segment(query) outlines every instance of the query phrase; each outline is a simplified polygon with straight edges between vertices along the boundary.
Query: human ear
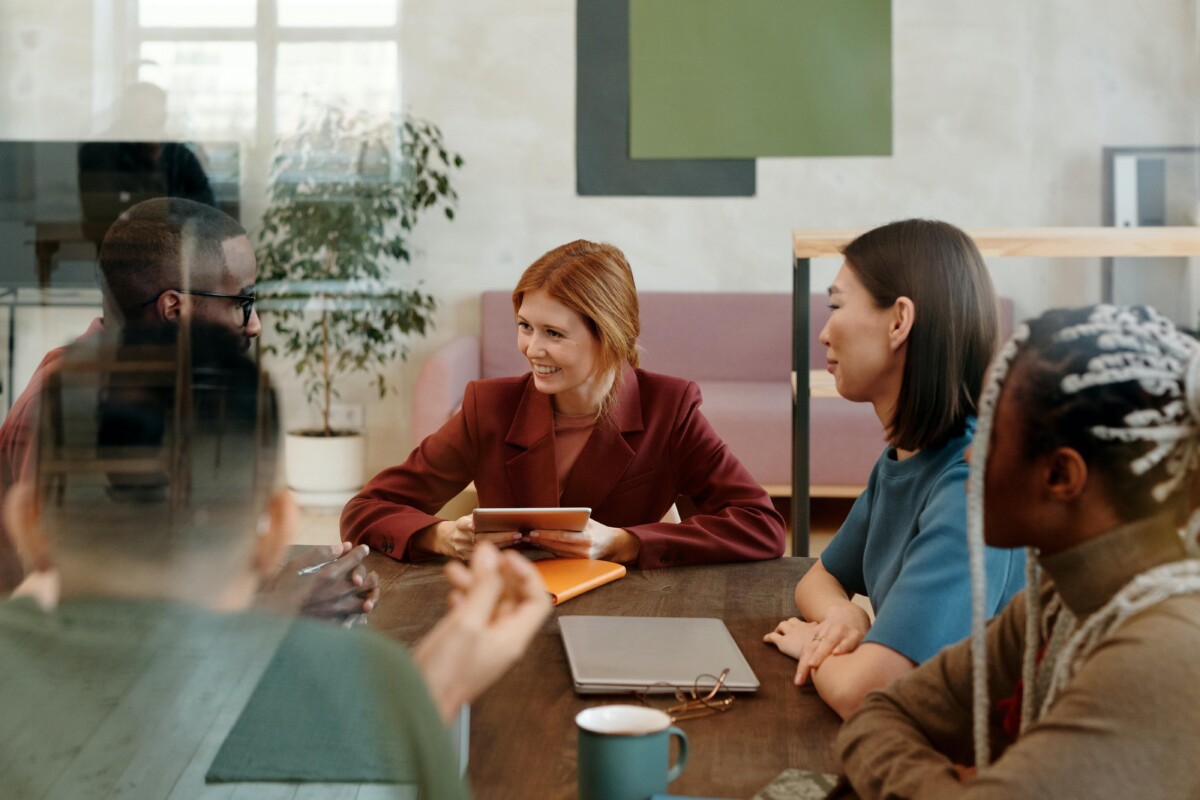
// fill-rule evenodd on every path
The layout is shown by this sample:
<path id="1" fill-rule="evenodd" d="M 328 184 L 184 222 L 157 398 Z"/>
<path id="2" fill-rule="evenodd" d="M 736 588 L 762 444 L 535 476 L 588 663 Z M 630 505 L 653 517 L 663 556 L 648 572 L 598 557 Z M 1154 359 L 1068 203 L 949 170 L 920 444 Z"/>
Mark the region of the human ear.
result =
<path id="1" fill-rule="evenodd" d="M 1088 480 L 1088 471 L 1086 463 L 1080 454 L 1072 448 L 1060 447 L 1045 456 L 1044 487 L 1050 498 L 1059 502 L 1069 502 L 1078 498 L 1083 492 Z"/>
<path id="2" fill-rule="evenodd" d="M 293 540 L 299 517 L 299 511 L 293 496 L 289 490 L 284 489 L 276 492 L 269 499 L 254 547 L 253 566 L 256 573 L 263 579 L 273 573 L 277 564 L 281 561 L 284 550 Z"/>
<path id="3" fill-rule="evenodd" d="M 183 298 L 177 291 L 169 290 L 161 294 L 155 304 L 155 307 L 161 320 L 173 322 L 178 322 L 183 313 Z"/>
<path id="4" fill-rule="evenodd" d="M 894 303 L 891 310 L 892 315 L 889 327 L 889 340 L 893 350 L 897 350 L 906 343 L 915 321 L 915 306 L 910 297 L 900 296 Z"/>
<path id="5" fill-rule="evenodd" d="M 9 489 L 5 498 L 3 512 L 5 526 L 12 538 L 18 552 L 31 571 L 46 571 L 54 568 L 50 544 L 43 531 L 40 522 L 40 511 L 33 485 L 28 482 L 20 482 Z"/>

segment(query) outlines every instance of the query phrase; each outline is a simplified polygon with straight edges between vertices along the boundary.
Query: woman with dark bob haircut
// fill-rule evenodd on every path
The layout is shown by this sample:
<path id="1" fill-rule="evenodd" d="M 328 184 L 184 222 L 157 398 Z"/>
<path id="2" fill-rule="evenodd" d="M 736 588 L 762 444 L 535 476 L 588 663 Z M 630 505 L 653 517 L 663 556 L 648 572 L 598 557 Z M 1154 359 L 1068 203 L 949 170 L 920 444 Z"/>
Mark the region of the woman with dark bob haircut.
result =
<path id="1" fill-rule="evenodd" d="M 965 493 L 968 466 L 963 454 L 973 437 L 980 385 L 999 338 L 997 299 L 981 254 L 966 233 L 942 221 L 910 220 L 885 225 L 860 236 L 843 249 L 844 262 L 829 289 L 831 317 L 820 335 L 839 394 L 852 401 L 872 403 L 889 442 L 837 535 L 796 587 L 795 598 L 801 617 L 785 620 L 764 638 L 798 660 L 796 684 L 811 680 L 822 697 L 844 718 L 852 714 L 868 691 L 885 686 L 970 632 L 971 586 L 968 568 Z M 990 549 L 985 558 L 989 580 L 988 615 L 996 613 L 1023 584 L 1022 560 L 1010 552 Z M 870 598 L 876 619 L 850 600 L 856 592 Z"/>
<path id="2" fill-rule="evenodd" d="M 700 410 L 701 396 L 694 382 L 639 370 L 637 340 L 640 329 L 637 294 L 630 265 L 617 247 L 578 240 L 549 251 L 527 268 L 512 295 L 518 346 L 530 369 L 519 377 L 473 381 L 467 387 L 461 410 L 417 447 L 403 464 L 381 472 L 346 506 L 342 518 L 342 537 L 403 560 L 443 556 L 469 558 L 478 542 L 491 541 L 502 548 L 523 543 L 563 556 L 613 560 L 645 567 L 776 558 L 784 552 L 784 525 L 767 495 L 714 432 Z M 590 507 L 593 513 L 583 532 L 553 531 L 475 533 L 471 516 L 443 521 L 434 514 L 473 480 L 481 507 Z M 699 513 L 682 522 L 665 520 L 680 495 L 691 497 Z"/>

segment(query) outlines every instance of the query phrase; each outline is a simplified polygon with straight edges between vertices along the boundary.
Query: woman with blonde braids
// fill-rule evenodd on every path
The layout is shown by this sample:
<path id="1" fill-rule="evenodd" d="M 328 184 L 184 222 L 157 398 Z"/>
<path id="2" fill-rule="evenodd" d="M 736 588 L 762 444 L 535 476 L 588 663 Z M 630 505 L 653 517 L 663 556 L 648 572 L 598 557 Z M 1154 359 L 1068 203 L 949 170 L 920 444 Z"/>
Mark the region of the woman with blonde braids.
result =
<path id="1" fill-rule="evenodd" d="M 832 796 L 1015 798 L 1125 797 L 1196 798 L 1200 792 L 1200 575 L 1200 562 L 1190 558 L 1179 530 L 1194 492 L 1200 442 L 1200 345 L 1151 309 L 1105 306 L 1049 312 L 1018 330 L 992 366 L 981 400 L 968 503 L 975 609 L 972 639 L 946 650 L 883 692 L 872 695 L 837 739 L 847 777 Z M 1041 590 L 1020 595 L 984 629 L 981 611 L 983 541 L 997 547 L 1029 547 L 1029 584 Z"/>

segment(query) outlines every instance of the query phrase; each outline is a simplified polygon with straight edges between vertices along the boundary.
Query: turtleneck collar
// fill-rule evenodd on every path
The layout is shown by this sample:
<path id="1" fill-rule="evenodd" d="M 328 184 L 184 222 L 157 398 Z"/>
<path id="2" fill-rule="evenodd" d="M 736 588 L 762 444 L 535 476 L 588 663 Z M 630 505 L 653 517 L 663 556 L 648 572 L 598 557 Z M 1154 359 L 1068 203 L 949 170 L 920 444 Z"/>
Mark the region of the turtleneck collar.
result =
<path id="1" fill-rule="evenodd" d="M 1079 619 L 1085 618 L 1100 608 L 1131 580 L 1139 574 L 1155 567 L 1187 557 L 1183 542 L 1168 512 L 1120 526 L 1067 550 L 1048 556 L 1039 556 L 1039 562 L 1054 582 L 1056 590 L 1069 610 Z"/>

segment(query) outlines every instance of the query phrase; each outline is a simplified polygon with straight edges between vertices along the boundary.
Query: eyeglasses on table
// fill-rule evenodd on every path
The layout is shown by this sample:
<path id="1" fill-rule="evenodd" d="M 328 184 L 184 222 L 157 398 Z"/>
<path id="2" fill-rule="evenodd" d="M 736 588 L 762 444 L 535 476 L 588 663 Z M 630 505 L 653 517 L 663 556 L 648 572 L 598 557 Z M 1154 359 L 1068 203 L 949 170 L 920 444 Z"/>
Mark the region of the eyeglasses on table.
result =
<path id="1" fill-rule="evenodd" d="M 717 676 L 708 673 L 697 676 L 690 690 L 662 682 L 653 684 L 635 692 L 635 698 L 643 705 L 663 711 L 669 715 L 673 722 L 703 717 L 728 711 L 734 703 L 735 695 L 725 686 L 730 669 L 726 668 Z"/>

